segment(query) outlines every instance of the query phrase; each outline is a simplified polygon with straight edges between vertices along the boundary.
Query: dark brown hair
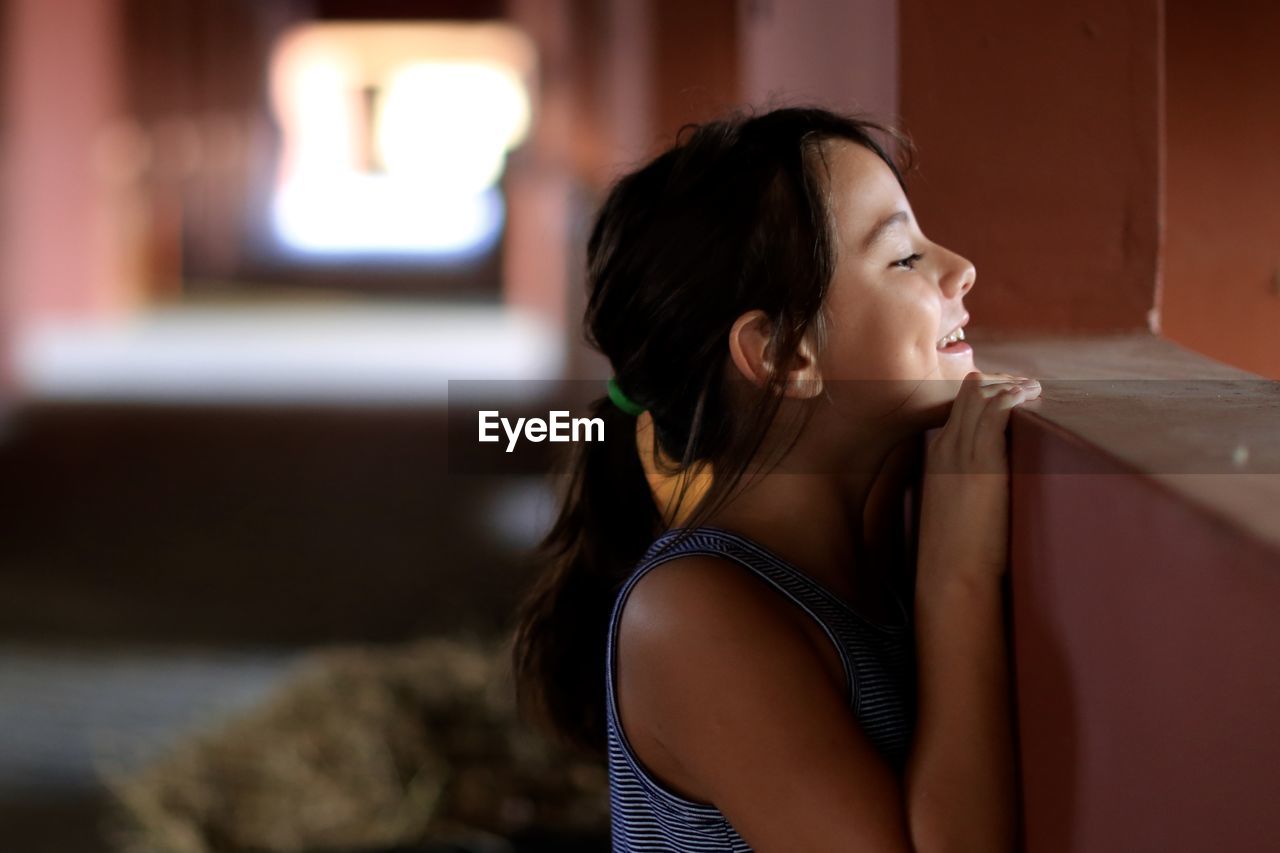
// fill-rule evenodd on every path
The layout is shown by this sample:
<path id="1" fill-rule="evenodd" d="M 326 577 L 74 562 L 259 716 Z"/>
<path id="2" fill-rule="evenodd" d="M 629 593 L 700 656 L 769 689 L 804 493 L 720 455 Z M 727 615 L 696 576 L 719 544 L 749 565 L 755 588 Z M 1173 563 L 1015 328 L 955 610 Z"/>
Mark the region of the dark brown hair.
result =
<path id="1" fill-rule="evenodd" d="M 836 263 L 823 143 L 843 139 L 876 152 L 903 185 L 902 171 L 873 134 L 884 134 L 896 140 L 909 158 L 912 146 L 901 133 L 871 121 L 811 107 L 787 107 L 752 116 L 739 115 L 681 129 L 674 147 L 615 182 L 595 220 L 587 249 L 589 299 L 584 323 L 587 341 L 607 357 L 622 390 L 652 415 L 656 448 L 681 470 L 706 462 L 714 473 L 712 484 L 683 525 L 689 531 L 726 503 L 754 463 L 781 405 L 781 372 L 770 377 L 759 404 L 744 412 L 730 405 L 726 375 L 728 332 L 741 313 L 760 308 L 772 319 L 774 364 L 786 364 L 811 326 L 822 340 L 822 310 Z M 602 755 L 605 747 L 605 655 L 608 625 L 617 592 L 665 524 L 652 495 L 634 440 L 577 444 L 559 516 L 534 555 L 540 571 L 518 614 L 513 657 L 521 706 L 569 742 Z M 602 395 L 592 403 L 590 416 L 604 418 L 606 435 L 634 435 L 635 420 Z"/>

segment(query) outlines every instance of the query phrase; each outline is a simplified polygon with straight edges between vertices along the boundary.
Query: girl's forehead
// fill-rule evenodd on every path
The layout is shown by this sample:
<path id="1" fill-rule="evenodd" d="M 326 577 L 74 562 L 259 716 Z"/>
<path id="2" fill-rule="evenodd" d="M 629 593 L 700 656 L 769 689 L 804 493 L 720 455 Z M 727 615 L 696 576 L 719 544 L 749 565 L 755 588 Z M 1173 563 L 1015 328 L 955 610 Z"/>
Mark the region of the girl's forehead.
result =
<path id="1" fill-rule="evenodd" d="M 852 247 L 860 247 L 878 223 L 898 210 L 910 211 L 910 206 L 892 170 L 874 151 L 856 143 L 841 140 L 829 146 L 826 155 L 830 178 L 829 196 L 833 215 L 843 243 Z"/>

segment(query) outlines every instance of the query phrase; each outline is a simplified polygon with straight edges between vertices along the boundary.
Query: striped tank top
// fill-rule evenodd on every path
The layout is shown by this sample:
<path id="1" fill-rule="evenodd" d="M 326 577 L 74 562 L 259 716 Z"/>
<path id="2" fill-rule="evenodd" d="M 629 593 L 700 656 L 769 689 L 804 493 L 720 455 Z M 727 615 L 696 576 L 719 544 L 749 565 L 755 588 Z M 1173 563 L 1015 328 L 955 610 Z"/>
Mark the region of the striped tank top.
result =
<path id="1" fill-rule="evenodd" d="M 818 621 L 837 649 L 849 684 L 849 707 L 874 746 L 900 774 L 904 766 L 914 719 L 914 676 L 913 639 L 908 612 L 899 600 L 902 617 L 898 625 L 884 626 L 869 621 L 816 581 L 752 540 L 723 529 L 701 526 L 668 548 L 683 529 L 670 529 L 655 539 L 619 592 L 610 619 L 607 648 L 606 708 L 612 850 L 632 853 L 668 851 L 747 851 L 751 849 L 714 805 L 687 800 L 671 791 L 647 771 L 633 751 L 620 725 L 615 693 L 616 647 L 620 617 L 627 595 L 645 573 L 670 559 L 691 554 L 709 554 L 732 560 L 757 574 Z"/>

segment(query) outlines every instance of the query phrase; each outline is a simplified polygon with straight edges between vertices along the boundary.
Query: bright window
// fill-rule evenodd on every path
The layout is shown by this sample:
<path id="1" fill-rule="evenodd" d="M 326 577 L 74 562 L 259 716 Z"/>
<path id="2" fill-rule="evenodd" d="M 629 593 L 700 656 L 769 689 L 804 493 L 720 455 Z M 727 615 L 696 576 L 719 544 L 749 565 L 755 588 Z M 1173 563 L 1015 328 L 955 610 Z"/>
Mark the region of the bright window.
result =
<path id="1" fill-rule="evenodd" d="M 286 34 L 272 58 L 272 99 L 284 138 L 272 209 L 277 238 L 290 250 L 311 255 L 407 255 L 450 262 L 490 251 L 502 232 L 505 210 L 499 183 L 508 153 L 526 138 L 531 120 L 530 86 L 536 60 L 531 42 L 519 31 L 503 23 L 321 24 L 305 25 Z"/>

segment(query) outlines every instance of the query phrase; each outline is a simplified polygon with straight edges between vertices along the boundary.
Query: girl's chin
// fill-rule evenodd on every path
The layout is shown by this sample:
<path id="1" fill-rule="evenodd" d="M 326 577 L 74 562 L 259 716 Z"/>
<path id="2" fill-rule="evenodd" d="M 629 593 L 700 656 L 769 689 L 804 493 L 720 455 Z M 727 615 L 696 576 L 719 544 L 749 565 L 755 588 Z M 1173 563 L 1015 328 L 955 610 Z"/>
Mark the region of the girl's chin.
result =
<path id="1" fill-rule="evenodd" d="M 948 379 L 962 380 L 964 376 L 975 369 L 972 350 L 970 349 L 963 353 L 951 355 L 939 353 L 938 360 L 938 375 Z"/>

